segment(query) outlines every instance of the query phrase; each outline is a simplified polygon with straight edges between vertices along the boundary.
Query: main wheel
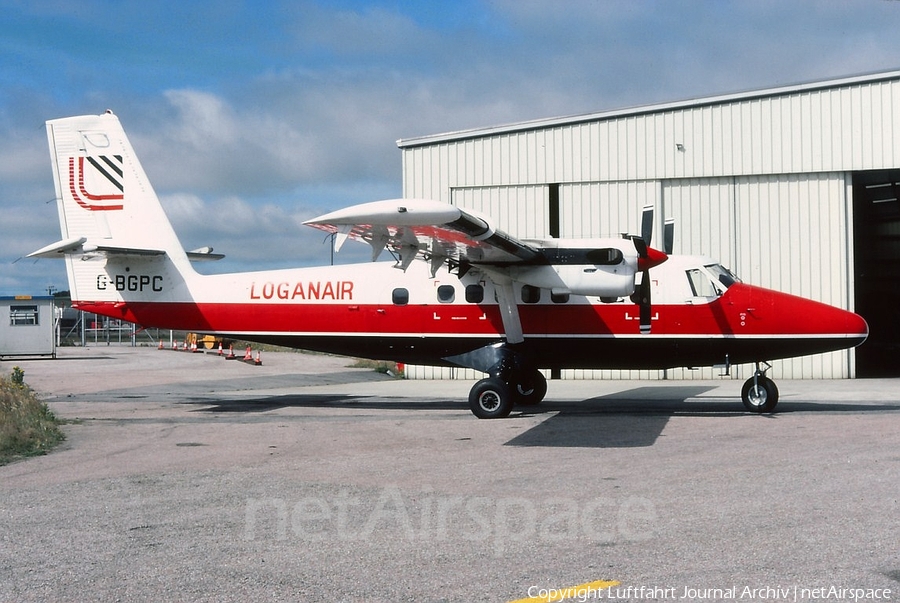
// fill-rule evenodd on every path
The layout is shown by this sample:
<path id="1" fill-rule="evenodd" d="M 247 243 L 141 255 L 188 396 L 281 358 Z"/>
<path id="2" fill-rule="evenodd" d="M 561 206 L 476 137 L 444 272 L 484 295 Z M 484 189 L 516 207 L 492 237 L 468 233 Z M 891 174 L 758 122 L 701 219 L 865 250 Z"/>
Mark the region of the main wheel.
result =
<path id="1" fill-rule="evenodd" d="M 745 382 L 742 388 L 741 397 L 745 408 L 751 412 L 758 413 L 768 413 L 773 411 L 778 403 L 779 393 L 777 387 L 773 381 L 762 374 L 754 378 L 752 377 Z"/>
<path id="2" fill-rule="evenodd" d="M 491 377 L 477 381 L 470 391 L 469 398 L 470 407 L 474 415 L 482 419 L 504 418 L 509 415 L 513 407 L 513 395 L 508 385 L 499 378 Z"/>
<path id="3" fill-rule="evenodd" d="M 516 378 L 514 388 L 514 396 L 516 404 L 527 406 L 533 406 L 539 404 L 543 399 L 547 392 L 547 384 L 546 379 L 540 371 L 534 370 Z"/>

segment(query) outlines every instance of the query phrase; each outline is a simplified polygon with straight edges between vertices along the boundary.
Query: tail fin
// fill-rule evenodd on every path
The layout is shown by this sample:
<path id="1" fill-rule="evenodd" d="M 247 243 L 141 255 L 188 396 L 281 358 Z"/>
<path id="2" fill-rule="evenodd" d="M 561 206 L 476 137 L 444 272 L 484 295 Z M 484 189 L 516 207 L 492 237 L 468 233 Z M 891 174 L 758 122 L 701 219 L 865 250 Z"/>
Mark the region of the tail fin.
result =
<path id="1" fill-rule="evenodd" d="M 186 254 L 160 204 L 116 116 L 109 112 L 98 116 L 80 116 L 47 121 L 47 127 L 62 236 L 62 240 L 32 253 L 28 257 L 62 257 L 66 259 L 69 284 L 73 302 L 115 303 L 177 297 L 185 285 L 185 278 L 194 273 Z"/>

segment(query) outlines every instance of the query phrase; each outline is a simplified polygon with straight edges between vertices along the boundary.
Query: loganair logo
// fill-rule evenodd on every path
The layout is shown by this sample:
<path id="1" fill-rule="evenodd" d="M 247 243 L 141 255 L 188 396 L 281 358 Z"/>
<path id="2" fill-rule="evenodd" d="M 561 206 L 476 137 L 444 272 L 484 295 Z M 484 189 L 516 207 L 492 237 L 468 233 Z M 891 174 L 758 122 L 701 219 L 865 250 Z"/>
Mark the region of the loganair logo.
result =
<path id="1" fill-rule="evenodd" d="M 82 156 L 69 158 L 69 185 L 71 193 L 76 203 L 85 209 L 92 211 L 122 210 L 124 197 L 123 159 L 121 155 L 101 155 L 97 156 Z"/>

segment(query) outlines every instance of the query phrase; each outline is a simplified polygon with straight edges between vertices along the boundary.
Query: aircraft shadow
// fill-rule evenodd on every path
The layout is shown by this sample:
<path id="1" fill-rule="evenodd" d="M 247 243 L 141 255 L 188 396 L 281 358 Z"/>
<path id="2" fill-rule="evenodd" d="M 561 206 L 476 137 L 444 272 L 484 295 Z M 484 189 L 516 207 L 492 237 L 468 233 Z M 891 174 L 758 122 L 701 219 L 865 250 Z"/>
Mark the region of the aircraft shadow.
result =
<path id="1" fill-rule="evenodd" d="M 653 446 L 662 433 L 670 418 L 674 416 L 713 417 L 748 415 L 739 398 L 699 397 L 716 388 L 708 386 L 636 387 L 609 395 L 581 400 L 558 401 L 548 400 L 535 407 L 516 407 L 509 420 L 531 416 L 552 415 L 541 423 L 506 442 L 506 446 L 535 447 L 636 448 Z M 199 405 L 192 412 L 213 414 L 236 413 L 258 413 L 287 408 L 311 408 L 343 410 L 403 410 L 407 411 L 434 410 L 468 412 L 468 404 L 463 400 L 383 397 L 334 394 L 289 394 L 254 398 L 212 399 L 203 397 L 189 398 L 183 404 Z M 779 414 L 805 412 L 857 413 L 862 412 L 900 412 L 900 403 L 874 403 L 863 401 L 824 402 L 802 401 L 781 401 L 776 414 L 760 416 L 760 420 L 777 419 Z"/>
<path id="2" fill-rule="evenodd" d="M 707 386 L 673 386 L 669 387 L 642 387 L 576 402 L 546 403 L 532 409 L 524 409 L 522 414 L 539 414 L 555 412 L 554 416 L 507 442 L 506 446 L 539 447 L 570 447 L 623 448 L 652 446 L 661 434 L 671 416 L 696 413 L 705 415 L 738 412 L 739 408 L 729 401 L 696 401 L 692 399 L 713 389 Z"/>
<path id="3" fill-rule="evenodd" d="M 323 408 L 377 410 L 467 410 L 467 403 L 459 400 L 424 400 L 417 398 L 404 399 L 377 397 L 368 397 L 362 398 L 356 395 L 326 394 L 290 394 L 249 399 L 217 400 L 217 401 L 201 398 L 186 400 L 185 404 L 197 404 L 205 406 L 192 411 L 207 413 L 258 413 L 287 408 Z"/>

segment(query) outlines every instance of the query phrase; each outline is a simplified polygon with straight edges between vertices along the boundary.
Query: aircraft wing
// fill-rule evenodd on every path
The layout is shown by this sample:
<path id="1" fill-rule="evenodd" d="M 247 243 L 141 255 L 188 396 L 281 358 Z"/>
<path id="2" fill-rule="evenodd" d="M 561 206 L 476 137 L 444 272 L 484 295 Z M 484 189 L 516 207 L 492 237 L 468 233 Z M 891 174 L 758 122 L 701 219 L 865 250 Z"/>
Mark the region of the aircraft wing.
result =
<path id="1" fill-rule="evenodd" d="M 335 234 L 335 250 L 339 249 L 348 238 L 367 242 L 373 249 L 373 262 L 386 247 L 399 254 L 400 267 L 405 270 L 417 255 L 432 263 L 432 273 L 445 261 L 452 267 L 480 264 L 497 266 L 540 263 L 543 257 L 538 249 L 493 227 L 489 219 L 474 212 L 436 201 L 416 199 L 395 199 L 355 205 L 308 220 L 305 224 Z"/>

